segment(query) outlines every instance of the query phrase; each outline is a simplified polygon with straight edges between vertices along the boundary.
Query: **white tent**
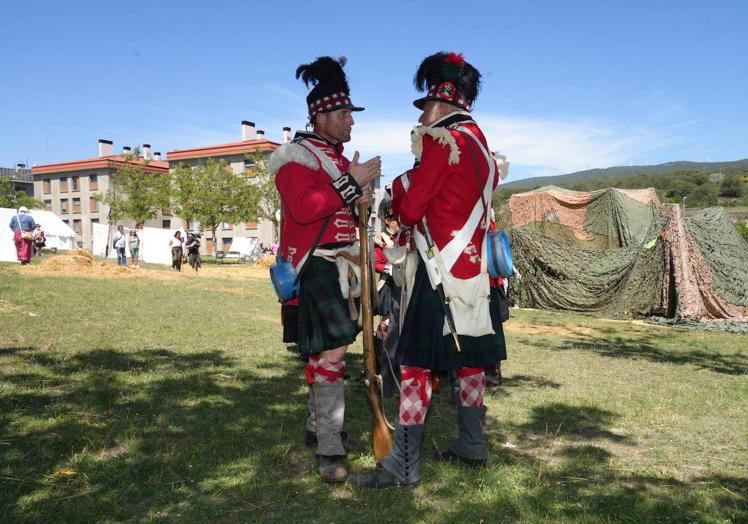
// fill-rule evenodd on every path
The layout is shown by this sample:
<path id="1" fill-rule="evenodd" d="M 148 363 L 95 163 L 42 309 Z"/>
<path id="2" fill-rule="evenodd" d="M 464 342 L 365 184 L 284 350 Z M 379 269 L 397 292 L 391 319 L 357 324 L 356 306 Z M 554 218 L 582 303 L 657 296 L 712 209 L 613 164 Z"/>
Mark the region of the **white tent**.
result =
<path id="1" fill-rule="evenodd" d="M 68 250 L 77 248 L 75 232 L 56 215 L 52 212 L 43 210 L 31 210 L 30 214 L 42 227 L 45 233 L 46 241 L 46 247 L 49 249 Z M 18 212 L 14 209 L 0 208 L 0 261 L 17 261 L 15 246 L 13 238 L 13 232 L 9 226 L 11 219 Z"/>
<path id="2" fill-rule="evenodd" d="M 257 246 L 257 238 L 239 237 L 234 237 L 231 244 L 230 251 L 239 253 L 243 256 L 250 257 L 252 256 Z"/>
<path id="3" fill-rule="evenodd" d="M 136 230 L 140 241 L 139 261 L 150 263 L 171 265 L 171 250 L 169 242 L 177 230 L 170 230 L 147 227 Z M 116 260 L 116 252 L 111 247 L 111 237 L 116 229 L 112 226 L 110 235 L 110 226 L 103 224 L 93 224 L 93 231 L 92 254 L 99 257 L 106 257 L 108 252 L 108 258 Z M 130 259 L 129 241 L 129 236 L 126 251 L 126 256 Z M 180 228 L 183 238 L 186 232 Z M 129 229 L 125 228 L 125 232 L 129 235 Z"/>

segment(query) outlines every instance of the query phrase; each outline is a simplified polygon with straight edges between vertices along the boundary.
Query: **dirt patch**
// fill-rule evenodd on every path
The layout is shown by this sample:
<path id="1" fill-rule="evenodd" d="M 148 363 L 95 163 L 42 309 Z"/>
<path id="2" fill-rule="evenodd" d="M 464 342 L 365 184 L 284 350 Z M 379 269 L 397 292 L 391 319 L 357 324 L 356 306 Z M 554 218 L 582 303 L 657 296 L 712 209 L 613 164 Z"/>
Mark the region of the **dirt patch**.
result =
<path id="1" fill-rule="evenodd" d="M 567 325 L 549 326 L 534 324 L 525 324 L 514 321 L 510 321 L 505 324 L 503 328 L 505 332 L 515 334 L 542 336 L 557 336 L 573 338 L 582 338 L 594 336 L 601 334 L 598 330 L 581 326 L 569 326 Z"/>
<path id="2" fill-rule="evenodd" d="M 115 262 L 107 260 L 94 259 L 88 251 L 72 251 L 46 258 L 40 262 L 25 266 L 10 266 L 10 268 L 24 275 L 45 276 L 82 276 L 94 278 L 125 278 L 150 279 L 164 281 L 181 281 L 189 279 L 204 279 L 208 278 L 234 280 L 251 278 L 265 280 L 269 278 L 266 266 L 255 264 L 246 264 L 226 266 L 214 265 L 204 266 L 197 274 L 188 266 L 184 267 L 180 273 L 166 268 L 156 269 L 151 267 L 117 266 Z M 229 292 L 243 295 L 250 294 L 245 290 L 237 289 L 226 290 Z"/>

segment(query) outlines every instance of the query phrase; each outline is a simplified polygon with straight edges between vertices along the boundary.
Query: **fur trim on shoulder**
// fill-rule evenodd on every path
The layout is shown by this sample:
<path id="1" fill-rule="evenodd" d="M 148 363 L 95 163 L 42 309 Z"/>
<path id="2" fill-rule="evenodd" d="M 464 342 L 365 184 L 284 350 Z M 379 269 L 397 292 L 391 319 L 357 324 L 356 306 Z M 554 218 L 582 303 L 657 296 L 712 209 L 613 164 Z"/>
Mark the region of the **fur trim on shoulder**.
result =
<path id="1" fill-rule="evenodd" d="M 497 152 L 492 152 L 495 161 L 500 175 L 500 180 L 504 180 L 508 176 L 509 170 L 509 162 L 506 156 L 501 154 Z"/>
<path id="2" fill-rule="evenodd" d="M 271 175 L 275 176 L 283 166 L 289 163 L 297 163 L 314 170 L 320 169 L 319 162 L 309 150 L 302 146 L 291 142 L 284 144 L 279 147 L 270 155 L 268 167 Z"/>
<path id="3" fill-rule="evenodd" d="M 411 150 L 419 162 L 421 159 L 423 147 L 423 136 L 427 134 L 443 146 L 448 146 L 450 150 L 448 164 L 453 165 L 459 163 L 460 155 L 460 151 L 455 139 L 448 128 L 435 128 L 424 126 L 415 126 L 411 135 Z"/>

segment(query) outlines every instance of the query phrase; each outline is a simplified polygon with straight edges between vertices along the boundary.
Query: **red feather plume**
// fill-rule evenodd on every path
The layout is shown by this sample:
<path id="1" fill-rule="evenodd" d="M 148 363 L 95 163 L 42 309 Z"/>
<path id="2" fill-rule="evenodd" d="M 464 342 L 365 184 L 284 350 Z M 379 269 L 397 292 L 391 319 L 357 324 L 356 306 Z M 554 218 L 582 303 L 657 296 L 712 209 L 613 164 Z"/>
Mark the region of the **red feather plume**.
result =
<path id="1" fill-rule="evenodd" d="M 461 53 L 450 52 L 446 56 L 444 60 L 445 65 L 455 65 L 461 69 L 465 66 L 465 59 Z"/>

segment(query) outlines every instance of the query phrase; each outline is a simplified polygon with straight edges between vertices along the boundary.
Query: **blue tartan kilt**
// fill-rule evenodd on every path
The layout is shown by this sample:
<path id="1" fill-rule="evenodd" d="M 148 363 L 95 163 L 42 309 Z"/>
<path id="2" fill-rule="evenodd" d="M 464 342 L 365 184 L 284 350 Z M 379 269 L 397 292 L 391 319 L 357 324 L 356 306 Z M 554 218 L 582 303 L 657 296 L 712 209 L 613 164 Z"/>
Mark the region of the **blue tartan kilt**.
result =
<path id="1" fill-rule="evenodd" d="M 400 364 L 434 370 L 450 370 L 465 367 L 488 367 L 506 358 L 506 346 L 501 322 L 498 313 L 498 307 L 493 305 L 498 295 L 492 288 L 490 308 L 493 328 L 496 333 L 479 337 L 459 336 L 462 351 L 458 352 L 452 335 L 443 336 L 442 332 L 445 316 L 443 306 L 437 292 L 432 289 L 424 263 L 419 259 L 413 290 L 404 319 L 397 348 L 396 360 Z"/>
<path id="2" fill-rule="evenodd" d="M 338 270 L 336 264 L 319 257 L 313 256 L 307 261 L 308 266 L 304 271 L 300 280 L 299 302 L 298 306 L 283 306 L 284 342 L 296 342 L 300 355 L 307 356 L 350 344 L 355 341 L 356 336 L 361 329 L 350 317 L 348 301 L 343 297 L 338 280 Z"/>

